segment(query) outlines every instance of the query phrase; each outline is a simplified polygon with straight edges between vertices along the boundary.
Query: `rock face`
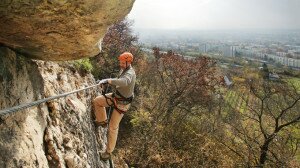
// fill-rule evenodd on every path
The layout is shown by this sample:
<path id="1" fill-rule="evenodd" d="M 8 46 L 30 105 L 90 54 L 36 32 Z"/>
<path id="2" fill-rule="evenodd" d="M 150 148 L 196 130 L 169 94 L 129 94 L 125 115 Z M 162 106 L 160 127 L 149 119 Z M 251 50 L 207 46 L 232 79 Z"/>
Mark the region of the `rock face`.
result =
<path id="1" fill-rule="evenodd" d="M 27 165 L 34 167 L 47 167 L 48 163 L 44 152 L 43 138 L 44 130 L 47 124 L 45 119 L 47 114 L 46 106 L 40 106 L 42 107 L 37 107 L 7 116 L 1 116 L 0 121 L 0 167 L 19 167 Z M 0 47 L 0 109 L 13 106 L 18 104 L 27 102 L 41 98 L 43 90 L 43 81 L 42 77 L 38 72 L 38 66 L 31 61 L 27 61 L 20 57 L 16 57 L 15 53 L 9 49 Z"/>
<path id="2" fill-rule="evenodd" d="M 98 89 L 92 89 L 46 103 L 11 114 L 0 116 L 0 167 L 44 167 L 66 167 L 70 168 L 81 167 L 106 167 L 108 166 L 100 161 L 98 152 L 104 149 L 106 140 L 105 133 L 107 131 L 100 128 L 96 129 L 93 124 L 92 110 L 91 103 L 94 97 L 99 93 Z M 29 60 L 5 47 L 0 47 L 0 109 L 2 109 L 16 105 L 30 102 L 39 99 L 82 88 L 88 85 L 95 84 L 92 75 L 80 76 L 75 69 L 69 66 L 52 62 L 36 61 Z"/>
<path id="3" fill-rule="evenodd" d="M 94 56 L 99 53 L 99 42 L 104 35 L 108 27 L 115 22 L 121 20 L 128 14 L 132 7 L 134 0 L 87 0 L 83 1 L 65 0 L 2 0 L 0 7 L 0 44 L 4 45 L 30 58 L 45 60 L 68 60 Z"/>

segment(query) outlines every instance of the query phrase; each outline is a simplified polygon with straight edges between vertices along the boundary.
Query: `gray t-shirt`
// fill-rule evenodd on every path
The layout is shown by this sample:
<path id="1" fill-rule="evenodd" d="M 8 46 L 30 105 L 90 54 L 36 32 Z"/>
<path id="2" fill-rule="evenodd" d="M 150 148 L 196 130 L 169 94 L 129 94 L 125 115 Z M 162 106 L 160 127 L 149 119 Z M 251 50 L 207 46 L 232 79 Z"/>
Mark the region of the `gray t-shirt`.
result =
<path id="1" fill-rule="evenodd" d="M 122 75 L 117 78 L 112 78 L 111 80 L 111 84 L 116 86 L 116 90 L 123 96 L 127 98 L 128 98 L 134 95 L 134 88 L 136 79 L 136 75 L 134 70 L 130 64 L 130 66 L 129 68 L 124 74 L 122 70 L 120 73 Z M 118 97 L 120 96 L 115 95 Z"/>

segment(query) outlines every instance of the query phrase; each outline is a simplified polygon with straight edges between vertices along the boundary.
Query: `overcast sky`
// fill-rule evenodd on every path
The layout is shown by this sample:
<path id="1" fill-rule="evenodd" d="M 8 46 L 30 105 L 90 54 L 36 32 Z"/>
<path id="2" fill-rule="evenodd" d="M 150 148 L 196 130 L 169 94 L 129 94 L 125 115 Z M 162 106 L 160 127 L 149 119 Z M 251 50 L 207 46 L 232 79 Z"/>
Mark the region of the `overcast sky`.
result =
<path id="1" fill-rule="evenodd" d="M 134 20 L 133 28 L 162 29 L 187 29 L 202 30 L 235 29 L 300 29 L 300 0 L 136 0 L 132 10 L 128 16 L 129 19 Z"/>

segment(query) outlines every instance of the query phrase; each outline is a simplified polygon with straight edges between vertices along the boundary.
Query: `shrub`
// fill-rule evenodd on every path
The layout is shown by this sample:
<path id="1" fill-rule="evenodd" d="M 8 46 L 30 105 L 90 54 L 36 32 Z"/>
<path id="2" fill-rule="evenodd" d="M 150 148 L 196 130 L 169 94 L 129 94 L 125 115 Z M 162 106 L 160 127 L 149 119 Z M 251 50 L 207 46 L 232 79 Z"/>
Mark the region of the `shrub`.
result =
<path id="1" fill-rule="evenodd" d="M 84 75 L 92 71 L 93 69 L 93 67 L 89 59 L 90 58 L 85 58 L 83 59 L 75 60 L 74 63 L 75 68 L 78 70 L 81 75 Z"/>

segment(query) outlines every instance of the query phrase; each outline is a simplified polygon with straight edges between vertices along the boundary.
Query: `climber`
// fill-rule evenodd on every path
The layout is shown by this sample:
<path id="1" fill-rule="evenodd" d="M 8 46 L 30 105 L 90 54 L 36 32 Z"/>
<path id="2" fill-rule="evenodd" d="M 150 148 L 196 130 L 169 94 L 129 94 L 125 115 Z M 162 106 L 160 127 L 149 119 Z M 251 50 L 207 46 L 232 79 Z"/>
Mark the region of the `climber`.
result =
<path id="1" fill-rule="evenodd" d="M 133 56 L 130 52 L 125 52 L 119 56 L 120 75 L 116 78 L 110 78 L 99 81 L 100 84 L 110 84 L 114 90 L 112 93 L 104 94 L 95 98 L 93 104 L 94 102 L 95 115 L 96 117 L 95 124 L 98 128 L 98 126 L 107 127 L 108 122 L 105 107 L 112 106 L 114 110 L 113 111 L 109 122 L 107 147 L 105 152 L 101 153 L 100 156 L 101 160 L 107 160 L 111 158 L 111 154 L 115 148 L 118 132 L 119 124 L 123 116 L 130 107 L 134 94 L 134 88 L 135 84 L 136 76 L 135 72 L 131 65 L 133 60 Z"/>

